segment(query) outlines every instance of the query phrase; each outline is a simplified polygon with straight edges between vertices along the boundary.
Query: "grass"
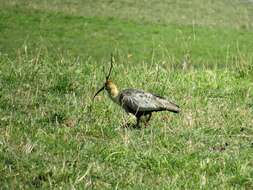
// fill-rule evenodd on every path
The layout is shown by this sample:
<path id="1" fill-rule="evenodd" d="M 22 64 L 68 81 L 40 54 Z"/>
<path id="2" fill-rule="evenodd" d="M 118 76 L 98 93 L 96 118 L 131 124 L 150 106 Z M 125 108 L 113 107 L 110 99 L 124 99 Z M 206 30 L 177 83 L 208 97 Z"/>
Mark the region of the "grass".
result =
<path id="1" fill-rule="evenodd" d="M 250 0 L 235 0 L 231 1 L 227 0 L 217 1 L 219 0 L 212 1 L 210 0 L 206 1 L 196 0 L 188 1 L 166 0 L 161 0 L 158 2 L 155 0 L 151 0 L 148 2 L 144 0 L 140 0 L 137 2 L 133 0 L 115 1 L 112 0 L 108 1 L 98 1 L 88 0 L 84 1 L 80 0 L 72 0 L 74 1 L 66 0 L 48 0 L 40 1 L 36 0 L 32 1 L 22 0 L 14 0 L 8 1 L 0 0 L 1 4 L 6 7 L 7 6 L 25 7 L 32 9 L 56 12 L 60 12 L 69 15 L 105 18 L 117 18 L 130 21 L 166 24 L 177 24 L 190 25 L 194 24 L 206 26 L 215 26 L 239 28 L 247 28 L 252 27 L 253 9 Z"/>
<path id="2" fill-rule="evenodd" d="M 178 62 L 182 62 L 183 58 L 188 56 L 192 61 L 194 65 L 203 64 L 212 66 L 215 65 L 228 65 L 234 62 L 234 55 L 239 54 L 243 54 L 243 56 L 252 56 L 250 50 L 253 44 L 251 40 L 253 37 L 252 31 L 244 29 L 238 30 L 231 28 L 215 28 L 191 26 L 166 25 L 150 24 L 140 24 L 129 21 L 128 22 L 114 19 L 91 17 L 73 17 L 60 14 L 45 13 L 40 11 L 18 9 L 10 10 L 7 8 L 1 10 L 2 28 L 2 35 L 0 48 L 2 52 L 15 52 L 15 47 L 20 47 L 24 43 L 35 48 L 42 45 L 50 49 L 53 55 L 58 54 L 58 51 L 69 51 L 76 56 L 88 57 L 92 56 L 98 61 L 104 60 L 110 53 L 116 49 L 123 52 L 122 55 L 131 55 L 133 62 L 145 60 L 147 62 L 155 58 L 157 61 L 174 60 Z"/>
<path id="3" fill-rule="evenodd" d="M 177 14 L 173 12 L 170 20 L 162 20 L 166 8 L 151 1 L 143 7 L 145 22 L 134 14 L 126 19 L 126 12 L 122 11 L 121 17 L 117 18 L 119 13 L 114 11 L 111 17 L 107 3 L 74 1 L 52 2 L 59 5 L 51 8 L 48 3 L 20 1 L 12 0 L 1 4 L 0 15 L 0 144 L 0 185 L 1 189 L 116 189 L 253 189 L 252 139 L 253 135 L 253 122 L 252 117 L 253 105 L 252 30 L 249 20 L 243 19 L 231 25 L 230 21 L 225 20 L 220 23 L 211 15 L 207 18 L 196 19 L 196 26 L 185 20 L 175 20 Z M 141 130 L 123 129 L 121 125 L 132 118 L 127 118 L 123 111 L 102 94 L 92 103 L 92 96 L 103 83 L 111 52 L 115 53 L 116 63 L 112 76 L 120 88 L 135 87 L 169 97 L 181 106 L 183 112 L 178 115 L 167 113 L 155 113 L 148 127 Z M 234 10 L 232 5 L 228 5 L 224 12 L 224 17 L 232 10 L 242 12 L 241 18 L 250 17 L 249 8 L 235 1 L 239 7 Z M 189 11 L 198 10 L 198 6 L 203 6 L 203 10 L 210 10 L 207 5 L 193 1 L 194 6 L 184 7 L 186 2 L 173 5 Z M 162 17 L 160 23 L 153 20 L 148 13 L 153 5 L 163 9 L 155 15 Z M 128 0 L 129 4 L 113 2 L 115 6 L 121 5 L 125 9 L 138 8 L 139 4 L 133 5 Z M 214 11 L 227 1 L 220 1 L 212 5 Z M 94 5 L 98 7 L 105 6 L 104 13 L 100 15 Z M 86 9 L 85 4 L 94 9 L 86 14 L 81 10 Z M 70 6 L 71 14 L 63 7 Z M 209 25 L 210 20 L 216 24 Z M 190 14 L 189 19 L 194 15 Z"/>

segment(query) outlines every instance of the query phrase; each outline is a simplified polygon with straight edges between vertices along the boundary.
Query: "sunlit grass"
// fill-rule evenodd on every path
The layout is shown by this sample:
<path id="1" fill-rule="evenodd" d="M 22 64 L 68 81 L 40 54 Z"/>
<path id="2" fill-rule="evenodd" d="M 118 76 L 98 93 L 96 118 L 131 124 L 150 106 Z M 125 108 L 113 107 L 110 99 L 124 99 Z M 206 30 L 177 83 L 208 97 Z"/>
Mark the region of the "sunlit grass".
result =
<path id="1" fill-rule="evenodd" d="M 131 0 L 108 1 L 76 0 L 71 1 L 67 0 L 47 0 L 41 1 L 35 0 L 31 1 L 21 0 L 12 0 L 10 1 L 0 0 L 0 6 L 10 6 L 25 7 L 31 9 L 55 12 L 60 12 L 69 15 L 105 18 L 114 18 L 129 21 L 136 21 L 140 23 L 177 24 L 190 25 L 199 25 L 211 27 L 217 27 L 250 28 L 253 26 L 252 17 L 253 19 L 253 13 L 252 2 L 245 0 L 208 0 L 204 1 L 200 0 L 194 0 L 188 1 L 184 0 L 180 1 L 176 0 L 148 0 L 150 1 L 142 0 L 137 1 Z"/>
<path id="2" fill-rule="evenodd" d="M 230 26 L 230 22 L 216 24 L 211 27 L 200 22 L 212 22 L 205 18 L 195 25 L 186 25 L 182 20 L 166 25 L 164 20 L 159 23 L 150 19 L 152 15 L 147 15 L 144 22 L 134 15 L 126 21 L 124 15 L 118 20 L 114 14 L 112 19 L 105 15 L 81 13 L 82 7 L 77 7 L 71 16 L 64 8 L 69 3 L 53 1 L 59 6 L 49 8 L 49 3 L 36 1 L 28 2 L 12 0 L 1 4 L 0 17 L 0 171 L 0 189 L 145 189 L 253 189 L 253 167 L 252 156 L 253 144 L 253 91 L 252 32 L 250 27 L 237 27 L 245 24 L 245 20 Z M 163 112 L 154 114 L 147 128 L 139 130 L 122 128 L 124 122 L 136 122 L 116 105 L 103 92 L 92 102 L 93 95 L 103 84 L 110 61 L 110 53 L 115 54 L 115 65 L 111 76 L 120 89 L 137 88 L 165 96 L 180 105 L 182 112 L 177 114 Z M 216 10 L 226 0 L 211 6 Z M 151 1 L 143 9 L 149 11 L 148 6 L 153 6 L 155 2 Z M 187 2 L 182 2 L 179 6 L 191 12 L 191 8 L 182 6 Z M 69 5 L 73 8 L 74 2 L 81 3 L 73 0 Z M 84 1 L 91 6 L 96 2 Z M 224 14 L 231 9 L 230 4 Z M 217 19 L 210 15 L 211 20 Z M 207 6 L 202 10 L 209 10 Z M 115 1 L 114 5 L 121 4 Z"/>
<path id="3" fill-rule="evenodd" d="M 103 64 L 94 65 L 92 59 L 79 61 L 75 58 L 67 55 L 57 59 L 52 59 L 46 56 L 46 50 L 35 51 L 34 55 L 28 55 L 21 49 L 20 55 L 16 59 L 12 59 L 1 55 L 1 148 L 3 153 L 1 166 L 3 187 L 55 187 L 112 188 L 154 188 L 158 187 L 185 188 L 199 189 L 203 187 L 210 188 L 251 187 L 252 169 L 251 165 L 253 125 L 252 114 L 252 69 L 250 65 L 240 72 L 232 69 L 191 69 L 187 70 L 175 69 L 173 62 L 169 68 L 158 66 L 154 59 L 154 64 L 149 66 L 145 64 L 127 65 L 117 60 L 112 77 L 120 87 L 134 87 L 143 89 L 167 96 L 177 102 L 182 107 L 182 112 L 178 115 L 167 113 L 155 113 L 148 128 L 140 130 L 125 129 L 121 127 L 123 122 L 127 119 L 123 111 L 102 94 L 93 103 L 91 98 L 104 79 Z"/>

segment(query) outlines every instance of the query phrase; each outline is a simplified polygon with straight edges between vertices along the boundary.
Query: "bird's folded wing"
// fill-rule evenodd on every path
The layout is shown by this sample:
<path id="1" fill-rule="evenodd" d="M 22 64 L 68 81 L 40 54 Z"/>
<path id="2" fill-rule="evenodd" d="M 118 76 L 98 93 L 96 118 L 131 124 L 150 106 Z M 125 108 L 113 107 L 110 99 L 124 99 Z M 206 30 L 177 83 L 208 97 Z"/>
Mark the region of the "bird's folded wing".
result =
<path id="1" fill-rule="evenodd" d="M 161 103 L 157 97 L 150 93 L 146 93 L 142 91 L 137 90 L 135 91 L 130 91 L 126 93 L 123 93 L 122 96 L 121 103 L 124 108 L 130 110 L 137 112 L 140 111 L 146 112 L 147 111 L 153 111 L 164 110 L 163 105 L 162 107 Z"/>

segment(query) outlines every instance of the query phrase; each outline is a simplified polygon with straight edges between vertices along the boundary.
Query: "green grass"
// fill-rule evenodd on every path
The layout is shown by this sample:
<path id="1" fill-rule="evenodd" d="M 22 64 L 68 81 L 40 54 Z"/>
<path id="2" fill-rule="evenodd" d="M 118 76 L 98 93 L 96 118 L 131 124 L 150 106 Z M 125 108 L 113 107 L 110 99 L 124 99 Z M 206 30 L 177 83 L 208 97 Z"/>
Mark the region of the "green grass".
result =
<path id="1" fill-rule="evenodd" d="M 45 0 L 41 1 L 37 0 L 30 1 L 26 0 L 12 0 L 10 1 L 0 0 L 0 5 L 5 6 L 27 7 L 30 9 L 42 10 L 46 11 L 61 12 L 68 15 L 72 15 L 89 17 L 110 18 L 119 18 L 124 20 L 142 22 L 154 23 L 171 24 L 171 23 L 176 24 L 190 25 L 194 24 L 206 26 L 215 26 L 239 28 L 247 28 L 253 26 L 253 9 L 251 3 L 247 0 L 221 0 L 223 1 L 215 0 L 209 0 L 205 1 L 197 0 L 186 1 L 170 0 L 148 0 L 150 1 L 142 0 L 137 1 L 133 0 L 122 0 L 116 1 L 110 0 L 106 1 L 92 0 Z"/>
<path id="2" fill-rule="evenodd" d="M 148 63 L 155 58 L 157 62 L 168 61 L 181 63 L 185 56 L 196 66 L 205 64 L 211 66 L 217 65 L 226 66 L 236 63 L 235 56 L 239 54 L 246 57 L 252 57 L 251 51 L 253 46 L 252 38 L 253 34 L 251 30 L 239 30 L 228 28 L 215 28 L 191 26 L 166 25 L 150 24 L 142 24 L 129 21 L 128 22 L 114 19 L 91 17 L 77 17 L 65 16 L 60 13 L 56 14 L 46 13 L 39 11 L 14 9 L 4 9 L 0 11 L 1 17 L 1 29 L 2 37 L 0 40 L 0 50 L 3 52 L 15 52 L 15 47 L 21 47 L 23 44 L 37 48 L 37 47 L 44 46 L 50 49 L 49 53 L 54 56 L 60 52 L 70 51 L 73 55 L 81 57 L 93 57 L 98 61 L 105 60 L 111 52 L 116 50 L 121 51 L 123 56 L 131 55 L 132 62 L 140 62 L 144 60 Z"/>
<path id="3" fill-rule="evenodd" d="M 191 4 L 184 1 L 173 5 L 177 7 L 167 21 L 165 12 L 168 7 L 162 6 L 164 1 L 156 4 L 152 1 L 144 3 L 135 4 L 111 1 L 114 6 L 122 6 L 122 12 L 110 12 L 112 6 L 98 1 L 53 1 L 54 6 L 49 6 L 48 1 L 15 1 L 1 2 L 0 18 L 0 189 L 126 189 L 253 189 L 253 163 L 252 159 L 253 141 L 253 64 L 252 60 L 253 36 L 250 21 L 251 13 L 251 7 L 236 1 L 226 6 L 227 1 L 218 1 L 209 6 L 211 1 L 205 4 L 195 0 Z M 121 88 L 135 87 L 169 97 L 183 108 L 181 114 L 155 113 L 150 122 L 149 127 L 141 130 L 125 129 L 120 126 L 127 121 L 135 122 L 124 113 L 118 106 L 113 104 L 103 93 L 92 103 L 92 96 L 104 82 L 111 51 L 115 54 L 116 63 L 111 76 Z M 196 24 L 192 25 L 193 10 L 212 10 L 224 21 L 218 22 L 213 13 L 206 17 L 196 17 Z M 127 15 L 126 10 L 133 10 L 141 7 L 145 18 L 141 19 L 137 14 Z M 183 10 L 190 14 L 186 21 L 176 16 Z M 154 20 L 150 10 L 162 9 L 153 13 L 160 21 Z M 240 14 L 228 20 L 226 16 L 236 12 Z M 98 11 L 101 7 L 106 7 L 102 13 Z M 223 12 L 219 12 L 220 8 L 225 8 Z M 235 21 L 238 17 L 243 19 Z"/>

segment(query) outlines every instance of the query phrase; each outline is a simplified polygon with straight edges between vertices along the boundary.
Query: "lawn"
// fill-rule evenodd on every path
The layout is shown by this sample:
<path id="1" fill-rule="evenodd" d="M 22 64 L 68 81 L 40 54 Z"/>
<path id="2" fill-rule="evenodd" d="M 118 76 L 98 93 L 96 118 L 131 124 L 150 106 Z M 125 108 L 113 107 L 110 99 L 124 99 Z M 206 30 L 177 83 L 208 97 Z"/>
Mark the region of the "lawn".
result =
<path id="1" fill-rule="evenodd" d="M 253 5 L 247 1 L 210 0 L 204 1 L 196 0 L 190 1 L 184 0 L 116 1 L 46 0 L 42 1 L 12 0 L 6 1 L 0 0 L 0 185 L 1 189 L 184 189 L 253 189 L 253 21 Z M 115 64 L 112 73 L 112 78 L 120 88 L 138 88 L 164 96 L 176 102 L 182 109 L 180 114 L 164 112 L 154 114 L 147 128 L 135 129 L 121 127 L 127 122 L 136 122 L 102 93 L 92 102 L 93 95 L 103 84 L 110 65 L 110 53 L 115 54 Z"/>

